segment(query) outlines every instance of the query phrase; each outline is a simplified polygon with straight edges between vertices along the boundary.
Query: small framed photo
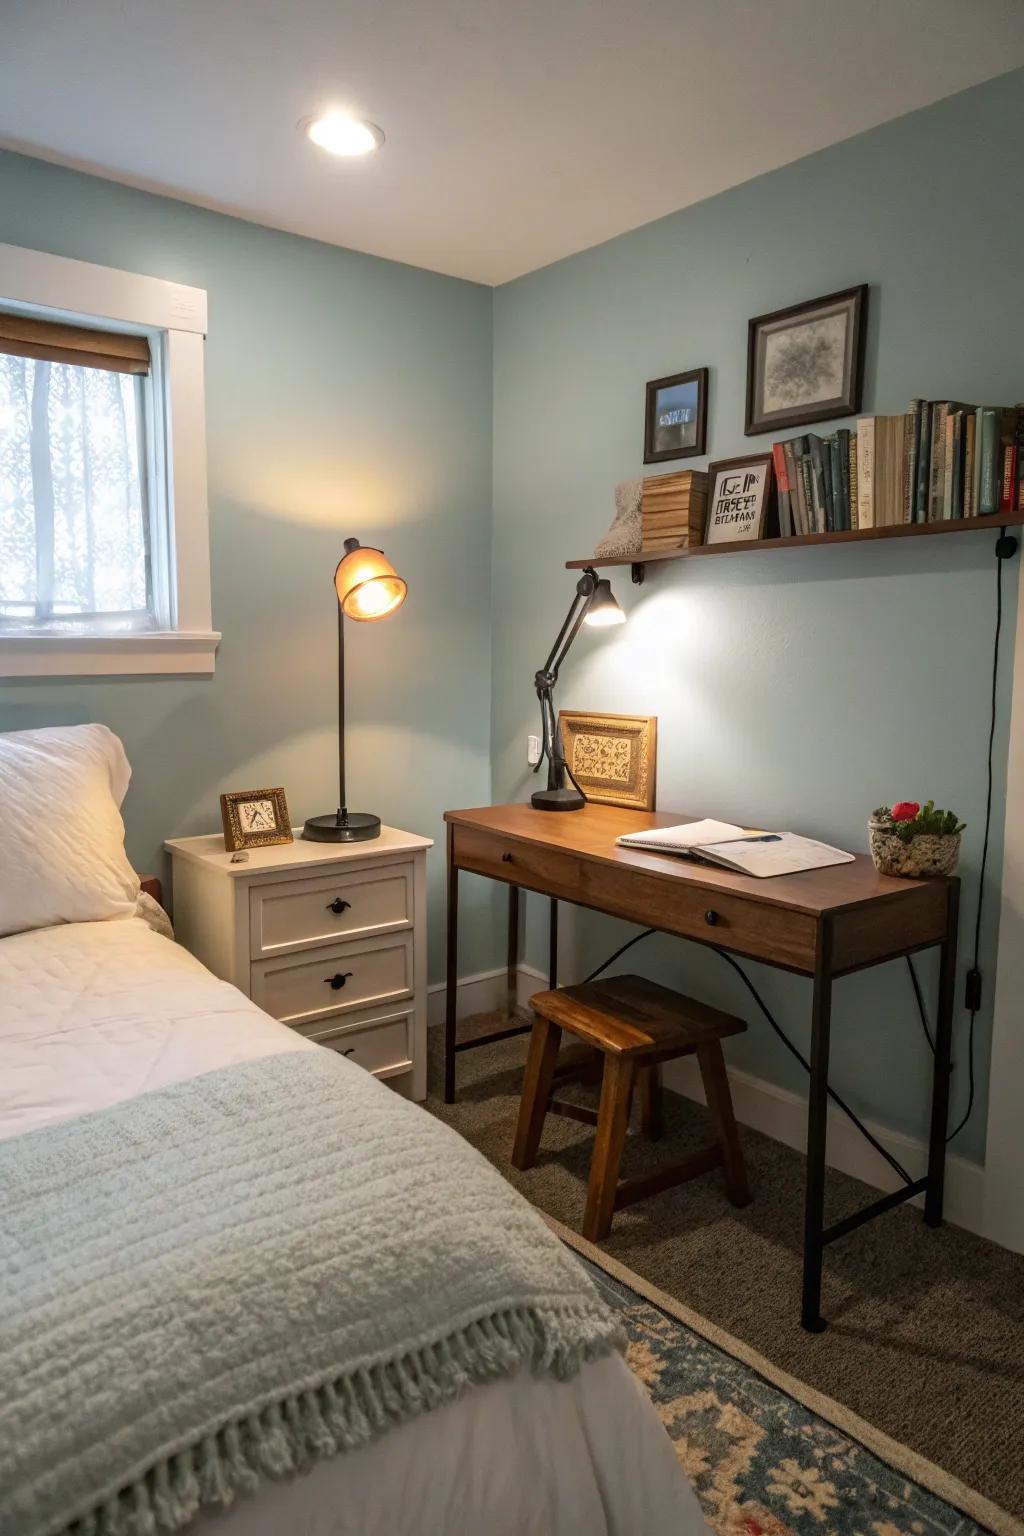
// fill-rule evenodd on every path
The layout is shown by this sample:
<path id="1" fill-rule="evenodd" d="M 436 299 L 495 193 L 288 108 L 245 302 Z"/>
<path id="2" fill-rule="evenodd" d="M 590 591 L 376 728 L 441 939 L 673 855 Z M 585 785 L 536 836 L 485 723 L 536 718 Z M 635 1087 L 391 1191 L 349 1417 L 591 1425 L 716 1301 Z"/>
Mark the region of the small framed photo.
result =
<path id="1" fill-rule="evenodd" d="M 220 798 L 225 847 L 228 851 L 290 843 L 293 839 L 284 788 L 271 788 L 225 793 Z"/>
<path id="2" fill-rule="evenodd" d="M 865 328 L 867 313 L 868 285 L 865 284 L 749 320 L 745 434 L 754 435 L 858 413 L 862 406 Z"/>
<path id="3" fill-rule="evenodd" d="M 771 535 L 770 514 L 772 510 L 773 476 L 773 461 L 771 452 L 719 461 L 708 467 L 708 508 L 704 543 L 709 544 L 761 539 Z"/>
<path id="4" fill-rule="evenodd" d="M 706 435 L 708 372 L 706 367 L 647 382 L 646 389 L 644 464 L 701 455 L 706 452 Z"/>
<path id="5" fill-rule="evenodd" d="M 559 711 L 559 726 L 566 761 L 588 800 L 609 805 L 653 811 L 655 804 L 656 748 L 657 717 Z"/>

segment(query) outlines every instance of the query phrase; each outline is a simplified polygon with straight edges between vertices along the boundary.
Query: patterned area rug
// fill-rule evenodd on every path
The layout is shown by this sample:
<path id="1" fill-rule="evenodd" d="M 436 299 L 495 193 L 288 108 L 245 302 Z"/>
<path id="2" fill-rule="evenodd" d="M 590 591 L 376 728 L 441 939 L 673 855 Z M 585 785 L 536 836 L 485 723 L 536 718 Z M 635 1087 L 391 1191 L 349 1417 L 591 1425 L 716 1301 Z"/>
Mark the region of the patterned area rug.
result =
<path id="1" fill-rule="evenodd" d="M 987 1532 L 1018 1536 L 1024 1527 L 1010 1515 L 835 1403 L 785 1375 L 749 1348 L 682 1306 L 551 1218 L 544 1217 L 559 1236 L 578 1252 L 602 1295 L 620 1315 L 629 1338 L 628 1362 L 649 1393 L 701 1502 L 706 1520 L 717 1536 L 966 1536 Z"/>

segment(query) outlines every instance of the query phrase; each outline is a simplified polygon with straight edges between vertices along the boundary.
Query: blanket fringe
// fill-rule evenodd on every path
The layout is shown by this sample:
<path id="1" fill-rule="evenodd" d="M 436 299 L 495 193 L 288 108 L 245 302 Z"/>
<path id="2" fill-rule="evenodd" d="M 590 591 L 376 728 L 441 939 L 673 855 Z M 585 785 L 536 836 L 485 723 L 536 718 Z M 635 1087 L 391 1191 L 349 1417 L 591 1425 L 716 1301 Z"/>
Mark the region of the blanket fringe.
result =
<path id="1" fill-rule="evenodd" d="M 535 1374 L 570 1380 L 586 1362 L 625 1346 L 621 1332 L 599 1308 L 543 1310 L 515 1306 L 472 1322 L 444 1339 L 283 1398 L 240 1421 L 230 1423 L 159 1462 L 130 1486 L 99 1503 L 65 1528 L 66 1536 L 169 1536 L 187 1526 L 201 1510 L 226 1510 L 238 1496 L 251 1494 L 266 1480 L 279 1481 L 304 1471 L 317 1462 L 368 1443 L 386 1430 L 422 1412 L 453 1401 L 470 1385 L 479 1385 L 507 1376 L 527 1364 Z"/>

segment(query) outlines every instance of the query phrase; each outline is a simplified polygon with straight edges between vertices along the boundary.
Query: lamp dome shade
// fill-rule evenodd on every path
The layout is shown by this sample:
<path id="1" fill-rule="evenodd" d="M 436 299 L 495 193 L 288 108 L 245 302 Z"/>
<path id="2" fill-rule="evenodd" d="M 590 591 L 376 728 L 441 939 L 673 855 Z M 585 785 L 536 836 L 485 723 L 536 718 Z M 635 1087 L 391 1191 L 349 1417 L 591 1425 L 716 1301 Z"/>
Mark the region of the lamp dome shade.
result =
<path id="1" fill-rule="evenodd" d="M 407 585 L 380 550 L 361 546 L 356 539 L 346 539 L 345 544 L 346 553 L 335 571 L 335 583 L 338 600 L 345 615 L 353 620 L 371 621 L 383 618 L 397 610 L 406 599 Z"/>
<path id="2" fill-rule="evenodd" d="M 597 583 L 588 609 L 585 616 L 585 622 L 590 626 L 603 627 L 625 623 L 626 618 L 611 589 L 610 582 L 606 579 L 601 579 Z"/>

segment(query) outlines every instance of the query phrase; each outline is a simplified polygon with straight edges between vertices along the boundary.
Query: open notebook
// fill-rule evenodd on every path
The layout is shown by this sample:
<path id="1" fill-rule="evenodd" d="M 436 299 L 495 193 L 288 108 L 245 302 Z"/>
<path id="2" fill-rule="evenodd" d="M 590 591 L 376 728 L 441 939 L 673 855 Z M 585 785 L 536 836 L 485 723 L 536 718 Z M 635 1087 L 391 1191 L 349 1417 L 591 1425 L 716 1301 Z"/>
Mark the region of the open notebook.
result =
<path id="1" fill-rule="evenodd" d="M 753 832 L 711 818 L 670 827 L 623 835 L 616 840 L 619 845 L 661 853 L 671 853 L 707 860 L 722 867 L 753 876 L 764 877 L 794 873 L 853 861 L 854 856 L 823 843 L 794 834 Z"/>

